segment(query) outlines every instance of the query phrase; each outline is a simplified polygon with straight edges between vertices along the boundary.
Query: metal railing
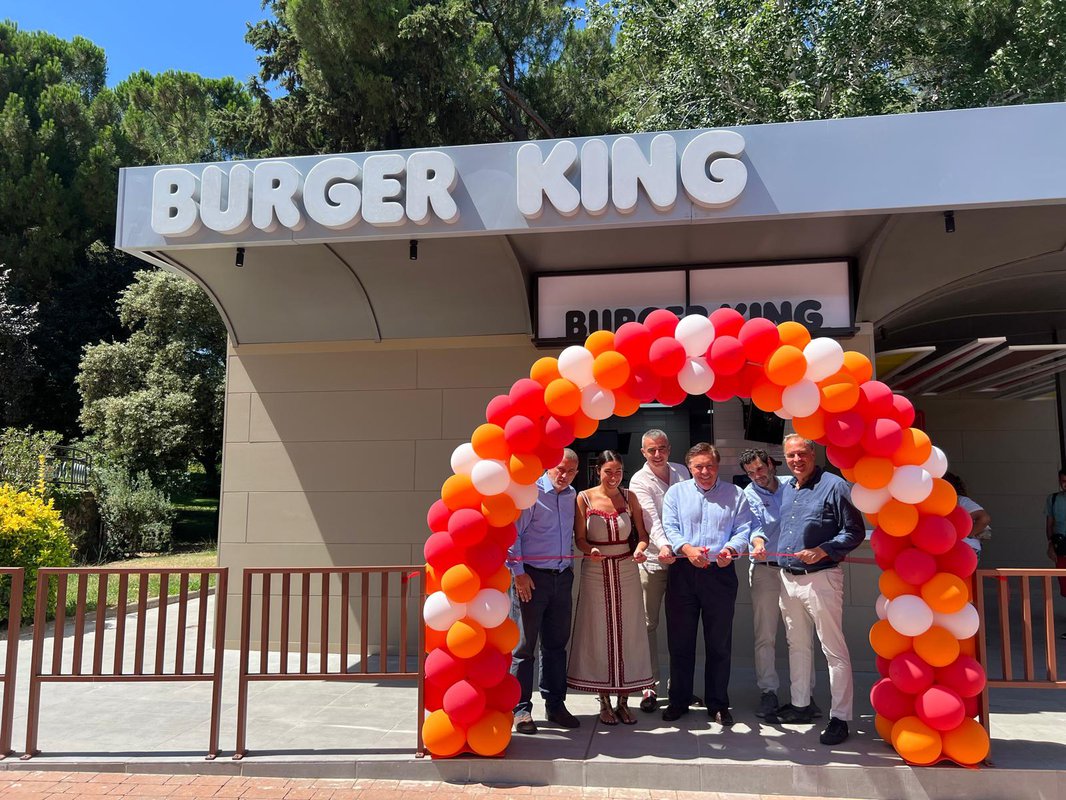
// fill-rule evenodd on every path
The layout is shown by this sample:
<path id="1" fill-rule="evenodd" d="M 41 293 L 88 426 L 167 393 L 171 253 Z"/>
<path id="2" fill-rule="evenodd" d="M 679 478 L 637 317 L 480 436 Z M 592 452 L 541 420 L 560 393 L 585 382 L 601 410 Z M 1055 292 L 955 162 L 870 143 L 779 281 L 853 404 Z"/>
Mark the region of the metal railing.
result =
<path id="1" fill-rule="evenodd" d="M 207 759 L 214 759 L 218 753 L 228 569 L 169 569 L 43 568 L 38 571 L 31 662 L 25 760 L 37 754 L 41 690 L 45 682 L 117 682 L 206 681 L 212 684 L 211 716 Z M 114 634 L 105 658 L 105 629 L 107 588 L 112 577 L 117 577 L 118 595 Z M 148 582 L 151 576 L 159 575 L 161 588 L 152 651 L 149 656 L 147 612 L 151 606 L 148 596 Z M 212 664 L 206 665 L 208 596 L 210 576 L 217 579 Z M 69 659 L 65 657 L 66 598 L 71 577 L 77 581 L 72 645 Z M 50 660 L 46 663 L 44 652 L 49 633 L 45 624 L 53 579 L 57 598 Z M 174 645 L 168 669 L 167 650 L 168 605 L 173 601 L 176 606 Z M 96 576 L 97 605 L 94 611 L 86 610 L 90 576 Z M 192 665 L 186 657 L 187 631 L 191 626 L 196 641 Z M 138 579 L 137 594 L 131 610 L 128 598 L 131 577 Z M 132 651 L 127 634 L 127 613 L 135 614 Z M 190 599 L 198 599 L 197 618 L 189 622 Z M 200 576 L 200 586 L 194 595 L 189 588 L 191 575 Z M 178 579 L 178 595 L 168 597 L 171 576 Z M 96 618 L 92 631 L 86 631 L 90 617 Z M 91 662 L 85 663 L 91 651 Z"/>
<path id="2" fill-rule="evenodd" d="M 296 568 L 246 568 L 243 573 L 242 612 L 235 760 L 247 755 L 247 724 L 250 682 L 257 681 L 319 680 L 324 681 L 413 681 L 417 684 L 416 756 L 424 755 L 420 721 L 424 689 L 422 677 L 424 656 L 421 610 L 425 600 L 424 565 L 378 567 Z M 412 623 L 418 631 L 414 670 L 409 668 L 408 634 Z M 258 663 L 252 668 L 252 628 L 258 628 Z M 389 669 L 390 643 L 398 658 L 397 670 Z M 337 632 L 337 659 L 330 651 L 331 630 Z M 376 644 L 378 669 L 370 670 L 371 648 Z M 390 622 L 394 618 L 399 632 L 395 641 L 390 641 Z M 411 591 L 411 579 L 419 580 L 417 595 Z M 349 669 L 349 658 L 358 656 L 356 669 Z M 392 594 L 393 577 L 398 578 L 396 595 Z M 317 649 L 311 650 L 312 635 L 317 636 Z M 378 606 L 376 616 L 371 614 L 372 602 Z M 357 609 L 354 626 L 348 617 Z M 378 628 L 376 638 L 371 635 L 374 622 Z M 318 664 L 311 665 L 312 654 Z M 278 605 L 276 616 L 271 607 Z M 353 575 L 359 585 L 353 586 Z M 254 626 L 253 615 L 259 618 Z"/>
<path id="3" fill-rule="evenodd" d="M 13 725 L 14 693 L 16 682 L 20 629 L 23 599 L 24 579 L 24 568 L 0 568 L 0 576 L 6 576 L 10 581 L 7 609 L 7 637 L 3 673 L 0 680 L 3 684 L 2 701 L 0 708 L 0 759 L 14 753 L 11 746 Z"/>

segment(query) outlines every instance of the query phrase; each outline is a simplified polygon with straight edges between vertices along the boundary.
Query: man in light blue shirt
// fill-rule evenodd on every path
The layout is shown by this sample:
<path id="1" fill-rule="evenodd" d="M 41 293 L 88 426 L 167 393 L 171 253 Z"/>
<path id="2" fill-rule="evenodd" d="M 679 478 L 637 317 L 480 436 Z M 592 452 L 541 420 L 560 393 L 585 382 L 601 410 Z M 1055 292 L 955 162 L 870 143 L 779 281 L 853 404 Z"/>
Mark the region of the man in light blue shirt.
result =
<path id="1" fill-rule="evenodd" d="M 514 578 L 512 597 L 512 616 L 519 625 L 520 640 L 512 656 L 511 673 L 517 677 L 521 687 L 520 700 L 514 711 L 515 731 L 534 735 L 538 730 L 531 716 L 533 679 L 538 642 L 540 646 L 540 690 L 545 702 L 547 719 L 563 727 L 576 728 L 580 723 L 566 708 L 566 650 L 571 629 L 573 572 L 571 555 L 573 550 L 576 492 L 570 485 L 577 473 L 579 456 L 572 450 L 565 449 L 562 462 L 549 470 L 537 481 L 538 497 L 535 504 L 522 512 L 516 524 L 517 537 L 509 552 L 509 567 Z"/>
<path id="2" fill-rule="evenodd" d="M 732 626 L 738 581 L 733 560 L 748 550 L 748 541 L 759 525 L 739 487 L 717 480 L 721 454 L 712 444 L 700 443 L 688 450 L 685 461 L 694 479 L 670 486 L 663 501 L 663 528 L 673 551 L 680 557 L 671 565 L 666 596 L 667 633 L 670 656 L 669 704 L 662 714 L 664 720 L 672 721 L 687 713 L 692 692 L 698 625 L 703 622 L 705 653 L 705 704 L 709 715 L 723 726 L 733 725 L 733 718 L 729 709 L 728 686 L 731 662 Z"/>

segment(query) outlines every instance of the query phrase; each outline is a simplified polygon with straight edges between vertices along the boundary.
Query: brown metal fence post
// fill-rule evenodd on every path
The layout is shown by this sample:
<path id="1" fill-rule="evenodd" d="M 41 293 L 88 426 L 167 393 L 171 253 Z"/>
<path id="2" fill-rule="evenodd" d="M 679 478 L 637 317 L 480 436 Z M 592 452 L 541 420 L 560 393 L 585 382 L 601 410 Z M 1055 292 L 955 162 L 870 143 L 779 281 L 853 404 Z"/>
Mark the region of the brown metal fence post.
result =
<path id="1" fill-rule="evenodd" d="M 0 759 L 13 753 L 11 745 L 13 722 L 14 699 L 23 597 L 24 571 L 21 567 L 1 570 L 10 576 L 11 581 L 8 605 L 8 623 L 7 648 L 3 678 L 4 685 L 0 726 Z"/>
<path id="2" fill-rule="evenodd" d="M 243 572 L 241 607 L 241 628 L 239 662 L 239 674 L 235 749 L 233 759 L 238 760 L 242 759 L 246 753 L 246 733 L 248 702 L 248 683 L 250 651 L 251 602 L 252 572 L 246 568 Z"/>
<path id="3" fill-rule="evenodd" d="M 44 630 L 47 610 L 50 576 L 43 570 L 39 570 L 37 576 L 30 674 L 25 751 L 21 759 L 26 760 L 37 754 L 37 739 L 40 708 L 41 676 L 43 669 Z"/>
<path id="4" fill-rule="evenodd" d="M 216 585 L 215 642 L 210 731 L 207 760 L 214 760 L 219 752 L 222 686 L 225 646 L 225 630 L 228 599 L 228 570 L 224 570 L 219 573 Z"/>

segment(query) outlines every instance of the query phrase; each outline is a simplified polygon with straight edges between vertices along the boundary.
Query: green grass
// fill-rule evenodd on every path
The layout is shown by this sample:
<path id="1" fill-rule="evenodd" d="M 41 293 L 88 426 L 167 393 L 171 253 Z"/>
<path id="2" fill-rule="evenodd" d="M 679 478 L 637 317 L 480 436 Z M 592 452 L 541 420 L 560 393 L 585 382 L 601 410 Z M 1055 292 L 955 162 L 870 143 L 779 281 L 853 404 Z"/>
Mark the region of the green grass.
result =
<path id="1" fill-rule="evenodd" d="M 186 490 L 172 498 L 172 506 L 177 513 L 173 529 L 173 542 L 176 549 L 190 548 L 199 549 L 214 546 L 217 540 L 219 501 L 219 488 L 217 484 L 210 483 L 202 473 L 194 473 L 189 476 L 188 486 Z"/>
<path id="2" fill-rule="evenodd" d="M 164 555 L 143 557 L 112 562 L 100 565 L 100 569 L 125 568 L 157 570 L 187 568 L 213 568 L 217 566 L 217 549 L 213 548 Z M 99 583 L 97 577 L 89 575 L 86 588 L 86 610 L 95 610 L 99 604 Z M 66 597 L 66 610 L 68 615 L 76 613 L 78 590 L 78 577 L 68 578 Z M 105 603 L 108 608 L 117 607 L 119 598 L 119 576 L 109 576 Z M 140 586 L 140 579 L 136 576 L 128 576 L 127 605 L 136 603 Z M 160 597 L 162 587 L 159 573 L 148 578 L 148 598 Z M 180 575 L 170 575 L 167 595 L 176 594 L 180 589 Z M 199 574 L 189 576 L 189 592 L 199 591 L 201 582 Z M 209 577 L 209 586 L 214 586 L 215 576 Z"/>

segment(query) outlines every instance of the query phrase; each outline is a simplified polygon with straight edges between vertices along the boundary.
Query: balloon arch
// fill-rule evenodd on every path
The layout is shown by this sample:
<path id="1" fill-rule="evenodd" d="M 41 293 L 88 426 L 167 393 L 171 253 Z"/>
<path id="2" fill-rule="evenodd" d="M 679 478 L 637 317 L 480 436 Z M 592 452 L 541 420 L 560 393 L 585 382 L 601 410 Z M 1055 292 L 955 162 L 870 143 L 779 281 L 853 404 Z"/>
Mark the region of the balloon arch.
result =
<path id="1" fill-rule="evenodd" d="M 627 322 L 615 332 L 596 331 L 584 343 L 533 363 L 529 375 L 487 404 L 484 423 L 451 455 L 452 474 L 427 515 L 432 533 L 426 543 L 425 715 L 422 731 L 427 750 L 442 758 L 466 752 L 499 756 L 508 746 L 520 686 L 508 669 L 519 634 L 516 623 L 508 618 L 510 574 L 503 562 L 516 536 L 515 519 L 537 499 L 536 479 L 561 460 L 563 447 L 592 434 L 606 417 L 633 415 L 644 402 L 678 405 L 688 395 L 705 394 L 716 401 L 748 397 L 760 409 L 791 420 L 797 433 L 826 446 L 827 457 L 853 485 L 852 500 L 874 526 L 872 546 L 880 573 L 876 621 L 869 634 L 881 678 L 870 691 L 877 732 L 909 763 L 926 766 L 946 759 L 970 766 L 986 758 L 990 739 L 975 717 L 986 674 L 973 655 L 979 616 L 971 602 L 970 578 L 976 567 L 976 554 L 963 540 L 973 524 L 944 475 L 948 461 L 925 433 L 915 427 L 912 403 L 873 378 L 870 359 L 828 338 L 813 338 L 800 323 L 745 318 L 725 307 L 705 317 L 655 310 L 641 323 Z"/>

